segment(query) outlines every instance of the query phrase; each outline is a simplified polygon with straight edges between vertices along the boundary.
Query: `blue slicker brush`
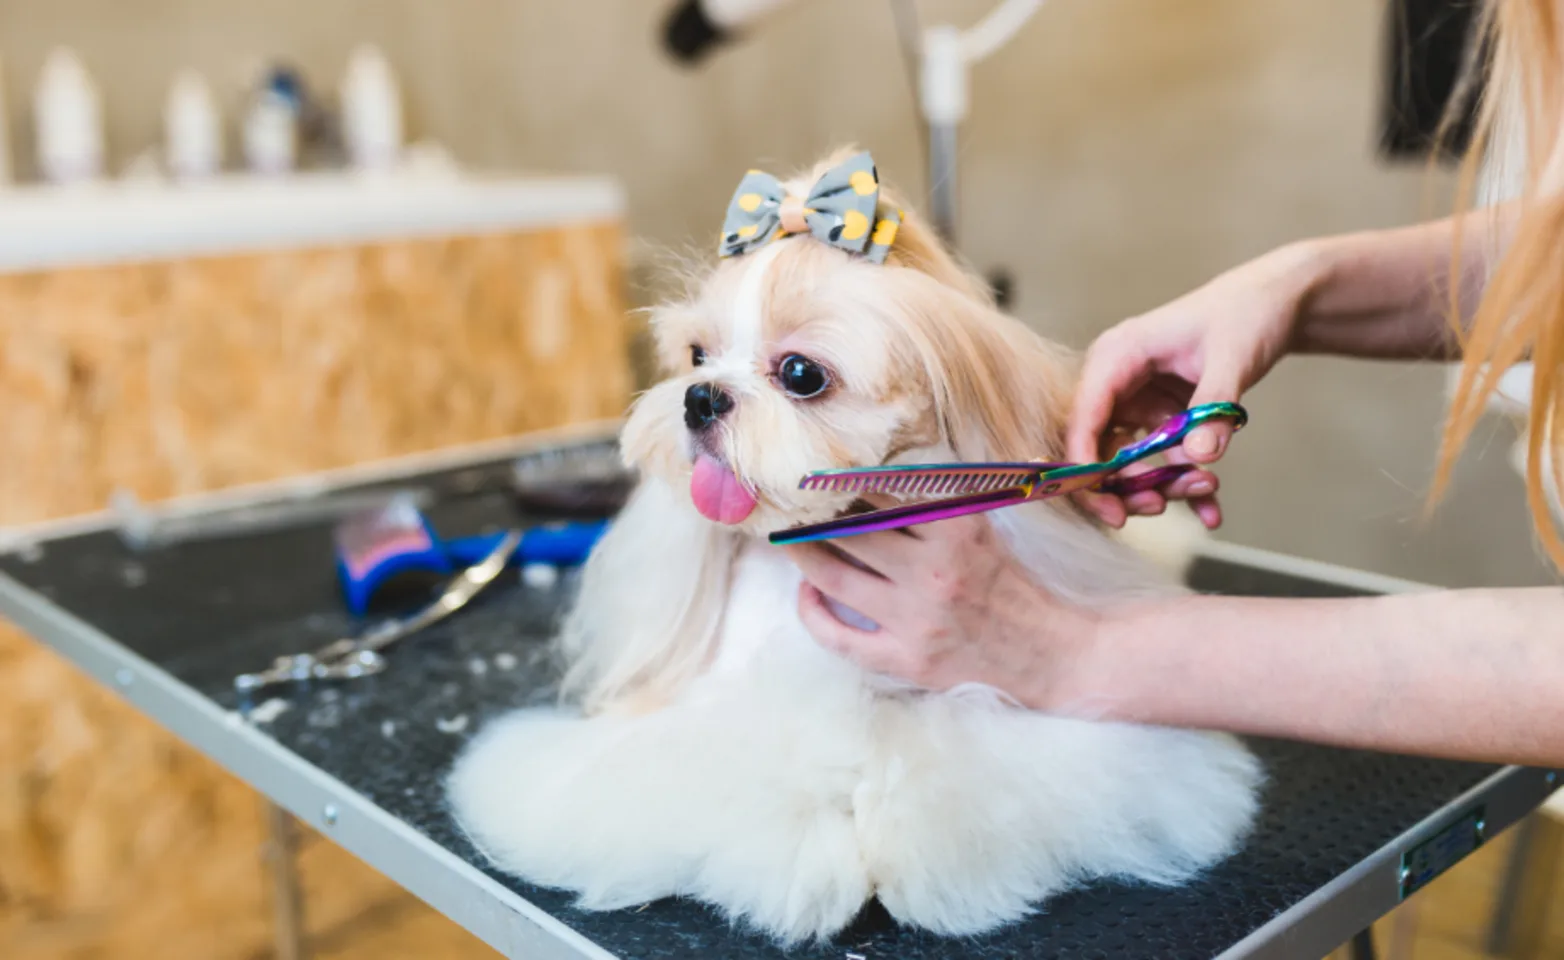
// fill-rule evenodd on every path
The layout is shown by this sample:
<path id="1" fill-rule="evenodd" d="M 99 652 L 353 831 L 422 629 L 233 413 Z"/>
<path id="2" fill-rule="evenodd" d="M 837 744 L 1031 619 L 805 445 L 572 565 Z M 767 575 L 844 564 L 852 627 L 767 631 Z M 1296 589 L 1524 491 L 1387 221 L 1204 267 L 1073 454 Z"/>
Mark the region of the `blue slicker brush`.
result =
<path id="1" fill-rule="evenodd" d="M 337 568 L 347 605 L 354 615 L 364 616 L 376 591 L 392 577 L 412 572 L 449 576 L 480 562 L 500 545 L 506 531 L 443 540 L 411 499 L 398 498 L 381 508 L 357 513 L 342 520 L 333 531 Z M 540 563 L 572 567 L 583 563 L 607 527 L 607 520 L 545 524 L 526 530 L 507 563 L 514 565 Z"/>

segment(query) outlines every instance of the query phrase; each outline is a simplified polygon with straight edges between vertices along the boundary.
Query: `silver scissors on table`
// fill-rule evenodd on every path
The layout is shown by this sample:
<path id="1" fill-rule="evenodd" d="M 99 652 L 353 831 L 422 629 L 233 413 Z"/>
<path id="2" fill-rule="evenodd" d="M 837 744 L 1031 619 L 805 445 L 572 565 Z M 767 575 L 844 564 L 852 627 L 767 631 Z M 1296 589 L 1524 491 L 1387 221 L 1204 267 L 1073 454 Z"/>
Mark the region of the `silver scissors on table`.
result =
<path id="1" fill-rule="evenodd" d="M 382 672 L 387 664 L 381 652 L 393 644 L 436 623 L 463 607 L 502 572 L 520 544 L 524 532 L 514 529 L 502 537 L 489 554 L 454 578 L 434 601 L 409 617 L 388 621 L 360 636 L 339 639 L 313 652 L 278 657 L 266 671 L 238 675 L 233 682 L 240 693 L 251 693 L 269 686 L 310 680 L 353 679 Z"/>

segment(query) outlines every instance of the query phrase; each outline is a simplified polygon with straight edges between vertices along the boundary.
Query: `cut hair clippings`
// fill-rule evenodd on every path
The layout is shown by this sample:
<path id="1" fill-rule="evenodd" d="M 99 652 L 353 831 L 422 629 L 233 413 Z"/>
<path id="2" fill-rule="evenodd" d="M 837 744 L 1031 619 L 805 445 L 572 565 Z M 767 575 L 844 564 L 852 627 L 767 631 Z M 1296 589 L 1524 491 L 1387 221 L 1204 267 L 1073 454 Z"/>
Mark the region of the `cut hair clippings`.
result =
<path id="1" fill-rule="evenodd" d="M 1248 413 L 1237 403 L 1222 402 L 1197 406 L 1180 413 L 1143 438 L 1124 447 L 1106 461 L 1082 464 L 1050 462 L 982 462 L 879 466 L 818 471 L 805 476 L 799 489 L 901 495 L 945 494 L 938 499 L 845 516 L 832 520 L 771 533 L 770 543 L 781 545 L 844 537 L 900 528 L 1093 489 L 1122 496 L 1160 487 L 1195 468 L 1193 464 L 1172 464 L 1129 477 L 1115 476 L 1126 467 L 1179 445 L 1193 429 L 1212 420 L 1231 419 L 1235 430 L 1247 424 Z"/>

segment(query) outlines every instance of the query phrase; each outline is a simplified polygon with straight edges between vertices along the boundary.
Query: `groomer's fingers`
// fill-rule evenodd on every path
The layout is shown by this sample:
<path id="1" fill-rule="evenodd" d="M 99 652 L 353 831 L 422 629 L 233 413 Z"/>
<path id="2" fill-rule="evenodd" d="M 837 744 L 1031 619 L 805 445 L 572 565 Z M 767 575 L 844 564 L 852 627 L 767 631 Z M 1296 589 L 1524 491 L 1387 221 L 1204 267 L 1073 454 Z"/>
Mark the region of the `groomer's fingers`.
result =
<path id="1" fill-rule="evenodd" d="M 1143 461 L 1128 466 L 1117 472 L 1112 478 L 1115 482 L 1108 484 L 1109 490 L 1097 494 L 1105 499 L 1109 497 L 1117 498 L 1122 505 L 1127 516 L 1138 516 L 1157 515 L 1163 512 L 1166 506 L 1166 496 L 1161 488 L 1150 488 L 1139 490 L 1127 490 L 1116 482 L 1126 480 L 1161 469 L 1157 463 Z"/>
<path id="2" fill-rule="evenodd" d="M 1210 497 L 1216 493 L 1219 487 L 1219 481 L 1215 474 L 1205 470 L 1195 469 L 1177 478 L 1160 491 L 1168 500 Z"/>
<path id="3" fill-rule="evenodd" d="M 1221 526 L 1222 520 L 1222 512 L 1218 501 L 1213 497 L 1197 497 L 1189 500 L 1188 504 L 1190 508 L 1208 530 L 1214 530 Z"/>
<path id="4" fill-rule="evenodd" d="M 1153 369 L 1153 361 L 1138 344 L 1113 329 L 1099 337 L 1088 351 L 1073 402 L 1066 438 L 1067 456 L 1075 462 L 1095 462 L 1101 455 L 1101 444 L 1117 405 L 1150 379 Z"/>
<path id="5" fill-rule="evenodd" d="M 873 620 L 883 623 L 886 610 L 894 606 L 890 583 L 879 574 L 861 569 L 839 556 L 823 542 L 807 542 L 783 547 L 808 582 L 816 588 Z"/>
<path id="6" fill-rule="evenodd" d="M 1242 363 L 1226 358 L 1208 358 L 1206 369 L 1190 400 L 1191 407 L 1214 402 L 1238 402 L 1241 394 Z M 1182 444 L 1182 449 L 1194 463 L 1211 464 L 1222 457 L 1233 431 L 1231 421 L 1220 419 L 1203 424 L 1191 431 Z"/>
<path id="7" fill-rule="evenodd" d="M 1169 450 L 1163 455 L 1169 465 L 1188 465 L 1194 468 L 1157 488 L 1156 492 L 1169 501 L 1214 496 L 1220 486 L 1216 474 L 1195 464 L 1181 445 Z M 1139 464 L 1125 470 L 1122 475 L 1128 476 L 1148 470 L 1160 469 L 1147 464 Z"/>
<path id="8" fill-rule="evenodd" d="M 1158 382 L 1154 380 L 1127 399 L 1122 399 L 1112 414 L 1112 423 L 1115 428 L 1126 428 L 1126 432 L 1114 439 L 1120 441 L 1111 445 L 1115 453 L 1118 448 L 1136 441 L 1132 430 L 1153 431 L 1186 409 L 1187 388 L 1179 395 Z"/>
<path id="9" fill-rule="evenodd" d="M 898 662 L 896 645 L 882 634 L 861 630 L 842 622 L 830 609 L 824 594 L 808 581 L 800 585 L 798 612 L 805 629 L 822 646 L 852 660 L 867 670 L 877 673 L 894 673 Z"/>
<path id="10" fill-rule="evenodd" d="M 1198 498 L 1213 498 L 1219 485 L 1215 474 L 1197 467 L 1153 488 L 1129 492 L 1120 487 L 1117 492 L 1130 516 L 1160 515 L 1171 501 Z M 1142 475 L 1166 469 L 1168 465 L 1161 465 L 1151 462 L 1142 462 L 1125 468 L 1115 476 L 1115 481 L 1127 481 Z M 1178 447 L 1165 454 L 1170 465 L 1192 465 L 1187 455 Z"/>
<path id="11" fill-rule="evenodd" d="M 878 531 L 836 538 L 816 545 L 845 554 L 851 560 L 872 569 L 883 578 L 893 581 L 899 581 L 911 562 L 911 553 L 919 544 L 920 537 L 904 532 L 913 528 L 903 528 L 886 531 Z"/>
<path id="12" fill-rule="evenodd" d="M 1115 494 L 1097 491 L 1083 490 L 1072 494 L 1077 503 L 1104 523 L 1114 528 L 1121 527 L 1131 512 L 1125 500 Z"/>
<path id="13" fill-rule="evenodd" d="M 1213 530 L 1220 526 L 1222 518 L 1221 511 L 1216 495 L 1220 486 L 1219 478 L 1213 473 L 1197 466 L 1163 487 L 1160 491 L 1168 500 L 1182 499 L 1207 529 Z M 1171 463 L 1189 464 L 1191 460 L 1183 448 L 1179 447 L 1167 452 L 1166 457 Z"/>
<path id="14" fill-rule="evenodd" d="M 1141 347 L 1109 330 L 1094 344 L 1087 357 L 1074 401 L 1066 436 L 1066 451 L 1069 459 L 1077 463 L 1095 462 L 1104 455 L 1106 434 L 1115 417 L 1116 406 L 1149 381 L 1154 371 L 1154 362 Z M 1111 528 L 1122 527 L 1131 509 L 1121 498 L 1110 494 L 1089 491 L 1076 494 L 1077 502 Z"/>
<path id="15" fill-rule="evenodd" d="M 1130 516 L 1156 516 L 1164 513 L 1167 505 L 1167 497 L 1157 490 L 1147 490 L 1131 494 L 1122 498 L 1125 509 Z"/>

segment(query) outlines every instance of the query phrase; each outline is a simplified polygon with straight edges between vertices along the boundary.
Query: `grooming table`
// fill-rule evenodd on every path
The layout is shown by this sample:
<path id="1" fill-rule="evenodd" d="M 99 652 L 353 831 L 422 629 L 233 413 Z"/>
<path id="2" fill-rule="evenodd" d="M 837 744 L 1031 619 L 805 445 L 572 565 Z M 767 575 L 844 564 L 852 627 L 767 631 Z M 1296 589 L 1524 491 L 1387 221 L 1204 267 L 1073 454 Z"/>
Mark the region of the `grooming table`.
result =
<path id="1" fill-rule="evenodd" d="M 338 592 L 327 524 L 131 552 L 106 513 L 13 532 L 0 551 L 0 612 L 244 780 L 511 958 L 861 958 L 865 959 L 1277 957 L 1318 959 L 1349 940 L 1435 876 L 1540 804 L 1553 790 L 1555 771 L 1439 761 L 1254 740 L 1269 773 L 1261 821 L 1242 851 L 1186 887 L 1166 889 L 1098 883 L 1053 900 L 1044 913 L 985 937 L 953 941 L 899 929 L 874 906 L 832 944 L 784 952 L 697 904 L 672 900 L 605 915 L 574 911 L 567 894 L 528 887 L 489 869 L 451 822 L 441 794 L 443 775 L 464 741 L 505 710 L 550 699 L 553 679 L 543 647 L 573 585 L 528 586 L 511 570 L 460 613 L 392 649 L 381 675 L 342 683 L 269 689 L 243 704 L 231 682 L 236 674 L 266 667 L 276 656 L 309 650 L 355 629 Z M 1216 543 L 1196 562 L 1191 583 L 1202 591 L 1252 595 L 1325 596 L 1417 589 L 1415 585 Z M 602 429 L 530 438 L 322 476 L 317 484 L 332 489 L 385 488 L 437 482 L 468 490 L 508 470 L 515 460 L 613 441 Z M 509 500 L 497 492 L 436 505 L 427 512 L 443 536 L 480 532 L 509 515 Z M 286 496 L 291 487 L 283 483 L 184 501 L 186 511 Z"/>

